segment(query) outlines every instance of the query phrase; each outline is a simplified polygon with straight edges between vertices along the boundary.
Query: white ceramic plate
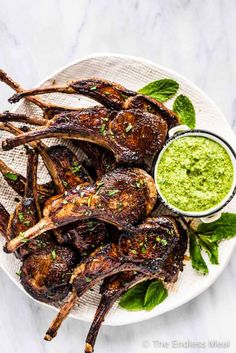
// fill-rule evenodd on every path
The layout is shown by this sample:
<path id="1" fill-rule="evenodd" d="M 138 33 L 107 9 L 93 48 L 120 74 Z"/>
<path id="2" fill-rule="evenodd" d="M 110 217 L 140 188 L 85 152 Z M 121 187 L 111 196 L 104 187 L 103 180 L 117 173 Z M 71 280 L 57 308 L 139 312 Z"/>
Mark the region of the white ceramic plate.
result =
<path id="1" fill-rule="evenodd" d="M 236 149 L 235 137 L 228 123 L 220 111 L 210 99 L 194 85 L 185 78 L 174 72 L 149 61 L 142 59 L 128 56 L 111 54 L 99 54 L 83 58 L 62 69 L 43 82 L 43 85 L 55 80 L 55 83 L 64 83 L 68 80 L 86 78 L 93 76 L 115 81 L 134 91 L 154 80 L 164 78 L 172 78 L 180 84 L 179 94 L 186 94 L 191 100 L 195 108 L 198 128 L 208 129 L 222 136 Z M 221 243 L 220 248 L 220 265 L 210 265 L 208 259 L 209 275 L 203 276 L 193 271 L 189 262 L 188 262 L 174 287 L 170 290 L 168 298 L 160 305 L 150 312 L 143 311 L 137 312 L 127 312 L 115 305 L 106 318 L 105 325 L 122 325 L 145 320 L 169 311 L 176 308 L 192 299 L 208 288 L 216 279 L 228 263 L 234 248 L 235 239 Z M 72 311 L 71 316 L 84 321 L 91 321 L 99 301 L 98 287 L 96 290 L 85 295 L 81 298 L 80 305 Z M 23 289 L 19 281 L 19 277 L 15 274 L 19 267 L 19 263 L 14 256 L 5 254 L 2 250 L 3 240 L 0 239 L 0 264 L 2 268 L 19 288 Z M 25 158 L 22 147 L 5 153 L 0 152 L 0 157 L 13 167 L 24 173 Z M 44 96 L 45 99 L 58 103 L 66 103 L 66 105 L 91 105 L 95 103 L 88 99 L 72 95 L 53 94 Z M 16 195 L 9 189 L 4 181 L 0 178 L 0 201 L 11 211 L 14 206 L 13 200 Z M 14 111 L 32 114 L 41 112 L 29 103 L 22 101 Z M 46 170 L 40 164 L 39 177 L 41 182 L 47 178 Z M 236 209 L 236 200 L 234 199 L 227 208 L 232 211 Z M 170 108 L 173 103 L 171 99 L 166 105 Z M 0 132 L 1 139 L 7 135 Z M 42 304 L 54 309 L 52 305 Z"/>

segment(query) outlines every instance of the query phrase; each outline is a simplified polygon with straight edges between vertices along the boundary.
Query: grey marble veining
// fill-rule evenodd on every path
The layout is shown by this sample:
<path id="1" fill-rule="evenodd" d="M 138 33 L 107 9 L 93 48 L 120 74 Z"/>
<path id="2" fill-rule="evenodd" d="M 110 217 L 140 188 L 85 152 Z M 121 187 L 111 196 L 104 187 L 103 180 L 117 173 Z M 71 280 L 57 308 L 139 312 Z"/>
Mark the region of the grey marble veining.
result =
<path id="1" fill-rule="evenodd" d="M 19 1 L 0 0 L 0 66 L 26 87 L 32 87 L 52 72 L 82 56 L 97 52 L 114 52 L 144 57 L 177 71 L 187 77 L 207 93 L 221 109 L 236 133 L 236 43 L 236 0 L 137 0 L 57 0 Z M 187 304 L 169 313 L 145 322 L 124 327 L 103 327 L 97 342 L 96 352 L 132 353 L 159 352 L 181 352 L 192 353 L 204 351 L 215 352 L 235 352 L 236 348 L 235 328 L 236 296 L 235 298 L 236 258 L 234 254 L 226 270 L 207 291 Z M 56 339 L 52 343 L 43 342 L 42 337 L 50 321 L 54 317 L 54 312 L 35 303 L 28 298 L 0 270 L 0 287 L 1 291 L 0 310 L 0 353 L 75 353 L 83 351 L 84 340 L 89 327 L 87 323 L 70 319 L 65 322 Z M 230 340 L 230 348 L 225 349 L 173 348 L 158 348 L 158 341 L 167 343 L 173 340 L 206 342 L 215 339 L 226 341 Z M 1 84 L 0 89 L 1 111 L 10 108 L 7 99 L 13 92 Z"/>

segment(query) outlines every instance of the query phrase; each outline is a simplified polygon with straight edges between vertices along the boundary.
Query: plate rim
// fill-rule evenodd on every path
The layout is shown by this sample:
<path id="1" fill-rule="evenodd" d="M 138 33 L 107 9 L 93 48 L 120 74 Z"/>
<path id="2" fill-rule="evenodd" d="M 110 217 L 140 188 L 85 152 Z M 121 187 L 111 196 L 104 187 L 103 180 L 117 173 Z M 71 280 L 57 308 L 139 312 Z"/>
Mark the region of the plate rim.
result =
<path id="1" fill-rule="evenodd" d="M 195 90 L 198 92 L 211 104 L 231 130 L 234 135 L 234 133 L 230 125 L 225 116 L 215 102 L 194 83 L 189 80 L 188 78 L 172 69 L 170 69 L 151 60 L 136 56 L 110 52 L 106 52 L 98 53 L 97 52 L 83 56 L 81 58 L 72 61 L 56 70 L 42 80 L 35 88 L 42 85 L 56 75 L 68 68 L 89 59 L 104 57 L 110 57 L 135 60 L 148 66 L 152 65 L 159 69 L 164 71 L 170 75 L 178 77 L 191 86 Z M 159 310 L 159 312 L 152 311 L 148 312 L 148 317 L 139 318 L 139 317 L 132 318 L 132 320 L 127 322 L 116 321 L 113 323 L 105 320 L 102 325 L 107 326 L 123 326 L 145 321 L 169 312 L 178 308 L 197 297 L 208 289 L 222 274 L 231 259 L 235 248 L 236 238 L 229 241 L 232 243 L 230 250 L 229 248 L 224 264 L 219 265 L 219 269 L 215 276 L 211 278 L 208 282 L 191 296 L 184 299 L 181 303 L 175 302 L 173 304 L 168 310 Z M 32 300 L 58 313 L 59 309 L 47 303 L 42 302 L 35 299 L 28 294 L 20 283 L 16 281 L 12 274 L 4 267 L 0 261 L 0 267 L 17 287 L 23 292 Z M 72 313 L 67 316 L 77 320 L 91 323 L 91 320 L 87 318 L 81 318 Z M 22 102 L 18 102 L 11 110 L 11 112 L 15 112 L 20 106 Z M 130 312 L 123 310 L 128 314 Z"/>

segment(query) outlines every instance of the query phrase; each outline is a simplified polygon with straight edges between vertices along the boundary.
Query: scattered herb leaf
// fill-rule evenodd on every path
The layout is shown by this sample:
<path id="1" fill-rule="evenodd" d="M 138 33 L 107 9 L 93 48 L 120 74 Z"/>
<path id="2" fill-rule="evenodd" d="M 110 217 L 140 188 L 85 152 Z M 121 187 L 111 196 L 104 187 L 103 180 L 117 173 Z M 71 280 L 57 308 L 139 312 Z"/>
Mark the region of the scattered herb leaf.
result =
<path id="1" fill-rule="evenodd" d="M 106 129 L 105 131 L 106 127 L 106 124 L 102 124 L 100 127 L 100 131 L 101 135 L 105 136 L 106 134 Z"/>
<path id="2" fill-rule="evenodd" d="M 128 125 L 125 130 L 127 134 L 131 129 L 132 131 L 133 126 L 129 121 Z"/>
<path id="3" fill-rule="evenodd" d="M 55 260 L 57 256 L 56 253 L 55 249 L 51 251 L 51 256 L 52 260 Z"/>
<path id="4" fill-rule="evenodd" d="M 18 179 L 18 176 L 15 174 L 11 172 L 8 172 L 4 174 L 5 177 L 10 180 L 15 181 Z"/>
<path id="5" fill-rule="evenodd" d="M 23 212 L 19 212 L 18 214 L 18 218 L 21 223 L 24 221 L 24 213 Z"/>
<path id="6" fill-rule="evenodd" d="M 121 191 L 114 189 L 116 190 L 110 190 L 107 192 L 108 196 L 113 196 Z"/>

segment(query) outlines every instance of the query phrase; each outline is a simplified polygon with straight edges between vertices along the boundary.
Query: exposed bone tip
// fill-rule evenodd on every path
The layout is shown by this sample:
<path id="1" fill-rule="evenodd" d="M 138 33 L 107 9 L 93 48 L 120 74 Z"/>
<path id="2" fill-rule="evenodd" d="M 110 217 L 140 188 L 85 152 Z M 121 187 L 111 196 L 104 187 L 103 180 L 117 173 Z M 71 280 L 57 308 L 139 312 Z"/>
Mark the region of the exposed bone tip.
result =
<path id="1" fill-rule="evenodd" d="M 21 98 L 21 95 L 16 93 L 17 94 L 15 94 L 11 97 L 8 99 L 9 103 L 14 103 L 18 102 Z"/>
<path id="2" fill-rule="evenodd" d="M 3 250 L 5 253 L 11 253 L 15 251 L 16 250 L 12 248 L 11 243 L 12 242 L 8 242 L 4 245 Z"/>
<path id="3" fill-rule="evenodd" d="M 85 351 L 83 352 L 88 353 L 92 353 L 93 352 L 93 348 L 91 344 L 87 342 L 86 341 L 85 347 Z"/>
<path id="4" fill-rule="evenodd" d="M 49 341 L 50 341 L 55 337 L 51 335 L 50 335 L 49 331 L 47 332 L 46 333 L 44 337 L 44 340 Z"/>
<path id="5" fill-rule="evenodd" d="M 11 143 L 11 140 L 9 139 L 7 139 L 3 141 L 2 144 L 2 149 L 5 151 L 11 150 L 13 147 Z"/>

